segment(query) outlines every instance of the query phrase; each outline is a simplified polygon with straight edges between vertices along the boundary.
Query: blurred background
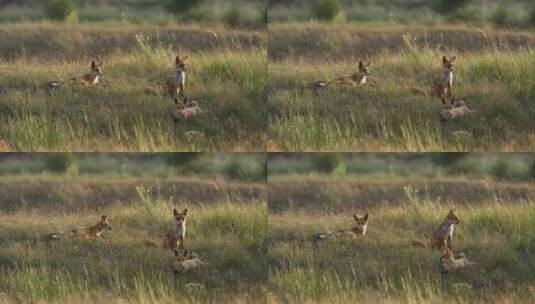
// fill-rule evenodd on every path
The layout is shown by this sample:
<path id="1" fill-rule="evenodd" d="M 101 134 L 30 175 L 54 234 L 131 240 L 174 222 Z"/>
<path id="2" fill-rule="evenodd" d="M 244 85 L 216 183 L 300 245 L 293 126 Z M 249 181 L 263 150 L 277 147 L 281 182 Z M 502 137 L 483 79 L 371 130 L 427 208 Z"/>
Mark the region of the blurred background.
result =
<path id="1" fill-rule="evenodd" d="M 535 154 L 531 153 L 325 153 L 295 154 L 282 153 L 269 155 L 269 176 L 306 174 L 307 175 L 355 175 L 378 176 L 429 177 L 456 176 L 461 175 L 472 177 L 504 179 L 505 180 L 535 180 Z"/>
<path id="2" fill-rule="evenodd" d="M 234 27 L 265 27 L 266 13 L 266 0 L 133 0 L 0 0 L 0 23 L 32 21 L 43 21 L 48 20 L 66 22 L 91 22 L 114 21 L 130 24 L 156 24 L 161 25 L 180 22 L 221 23 Z"/>
<path id="3" fill-rule="evenodd" d="M 498 26 L 531 27 L 535 25 L 535 5 L 533 1 L 523 0 L 500 1 L 496 0 L 271 0 L 270 4 L 269 17 L 269 22 L 285 22 L 317 20 L 342 22 L 349 21 L 374 22 L 387 22 L 407 24 L 438 24 L 448 22 L 491 23 Z"/>
<path id="4" fill-rule="evenodd" d="M 266 156 L 262 153 L 238 153 L 234 154 L 216 153 L 153 153 L 149 154 L 143 153 L 1 153 L 0 158 L 0 175 L 5 177 L 16 175 L 62 175 L 73 176 L 82 175 L 86 176 L 95 175 L 143 177 L 172 177 L 176 176 L 187 177 L 200 176 L 206 178 L 222 178 L 232 180 L 264 181 L 266 176 Z"/>

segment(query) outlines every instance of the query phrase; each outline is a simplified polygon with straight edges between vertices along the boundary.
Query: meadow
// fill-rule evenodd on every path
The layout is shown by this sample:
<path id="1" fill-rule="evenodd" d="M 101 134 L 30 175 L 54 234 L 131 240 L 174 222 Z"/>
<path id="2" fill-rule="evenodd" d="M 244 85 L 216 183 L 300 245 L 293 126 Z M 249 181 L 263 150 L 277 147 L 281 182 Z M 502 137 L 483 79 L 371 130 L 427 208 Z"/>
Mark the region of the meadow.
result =
<path id="1" fill-rule="evenodd" d="M 61 24 L 48 22 L 7 24 L 0 31 L 0 117 L 4 123 L 0 128 L 0 151 L 94 151 L 98 150 L 115 151 L 256 151 L 263 150 L 266 125 L 266 36 L 263 30 L 229 29 L 221 25 L 205 26 L 192 24 L 156 25 L 138 25 L 110 21 L 99 23 Z M 206 112 L 189 120 L 175 122 L 171 114 L 174 109 L 174 101 L 163 94 L 163 85 L 174 69 L 174 59 L 177 54 L 189 54 L 186 95 L 195 99 Z M 70 85 L 68 80 L 72 77 L 88 73 L 91 61 L 96 58 L 104 60 L 104 72 L 101 83 L 89 88 Z M 49 96 L 42 87 L 44 82 L 63 79 L 64 84 Z"/>
<path id="2" fill-rule="evenodd" d="M 265 237 L 267 233 L 267 208 L 264 184 L 216 180 L 207 178 L 107 177 L 96 175 L 76 177 L 41 174 L 31 175 L 4 176 L 0 192 L 0 248 L 0 303 L 93 303 L 98 302 L 127 303 L 219 303 L 232 302 L 249 303 L 265 297 L 267 273 Z M 189 208 L 187 248 L 197 253 L 208 265 L 200 269 L 174 274 L 173 265 L 175 258 L 171 250 L 161 249 L 163 237 L 172 224 L 172 209 Z M 48 233 L 68 230 L 78 226 L 90 226 L 97 222 L 102 214 L 108 215 L 114 228 L 99 239 L 91 240 L 66 237 L 57 241 L 47 243 L 41 238 Z"/>
<path id="3" fill-rule="evenodd" d="M 302 22 L 298 23 L 275 23 L 269 27 L 269 115 L 267 147 L 269 151 L 500 151 L 532 150 L 535 126 L 532 119 L 535 110 L 531 102 L 535 96 L 535 79 L 531 70 L 535 69 L 534 50 L 535 37 L 530 30 L 498 29 L 490 25 L 479 26 L 442 24 L 425 26 L 400 25 L 385 23 L 334 23 Z M 438 116 L 442 108 L 441 100 L 431 92 L 431 83 L 441 75 L 443 55 L 457 55 L 454 76 L 453 94 L 458 99 L 463 99 L 475 113 L 443 123 Z M 359 87 L 334 86 L 324 90 L 317 96 L 306 87 L 313 81 L 331 79 L 356 73 L 359 59 L 372 62 L 367 84 Z"/>
<path id="4" fill-rule="evenodd" d="M 269 201 L 269 285 L 275 301 L 286 303 L 349 303 L 362 302 L 385 303 L 531 303 L 535 285 L 535 260 L 531 253 L 535 247 L 533 218 L 535 214 L 533 182 L 513 182 L 481 177 L 477 179 L 464 176 L 424 178 L 397 176 L 383 176 L 376 178 L 365 175 L 351 175 L 343 176 L 294 174 L 270 176 Z M 452 246 L 456 253 L 464 252 L 469 260 L 477 264 L 442 276 L 438 264 L 440 253 L 429 248 L 431 234 L 453 206 L 463 223 L 456 226 Z M 316 247 L 312 245 L 315 234 L 354 226 L 353 213 L 363 214 L 367 211 L 370 215 L 367 233 L 364 237 L 354 240 L 339 238 L 323 241 Z"/>

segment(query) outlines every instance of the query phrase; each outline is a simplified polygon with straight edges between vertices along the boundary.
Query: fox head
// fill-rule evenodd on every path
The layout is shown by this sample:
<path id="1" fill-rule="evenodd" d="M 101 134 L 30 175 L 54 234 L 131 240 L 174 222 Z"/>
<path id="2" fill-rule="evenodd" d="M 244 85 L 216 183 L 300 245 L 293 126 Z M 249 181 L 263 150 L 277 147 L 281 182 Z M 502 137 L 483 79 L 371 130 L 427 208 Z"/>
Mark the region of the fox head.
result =
<path id="1" fill-rule="evenodd" d="M 447 110 L 451 110 L 453 106 L 454 101 L 453 96 L 451 102 L 447 100 L 448 99 L 444 96 L 442 96 L 442 101 L 443 109 Z"/>
<path id="2" fill-rule="evenodd" d="M 178 55 L 177 54 L 175 61 L 175 63 L 177 70 L 181 70 L 185 71 L 186 69 L 186 61 L 188 58 L 188 56 L 182 57 L 182 58 Z"/>
<path id="3" fill-rule="evenodd" d="M 361 233 L 361 235 L 365 235 L 367 228 L 369 215 L 367 212 L 363 217 L 359 217 L 357 214 L 353 214 L 353 217 L 355 221 L 357 226 L 356 226 Z"/>
<path id="4" fill-rule="evenodd" d="M 99 76 L 102 76 L 103 72 L 103 63 L 101 60 L 98 64 L 94 59 L 91 63 L 91 71 L 95 73 Z"/>
<path id="5" fill-rule="evenodd" d="M 175 97 L 175 106 L 177 110 L 183 110 L 185 107 L 187 100 L 187 98 L 185 97 L 179 98 L 181 97 Z"/>
<path id="6" fill-rule="evenodd" d="M 113 227 L 109 222 L 109 218 L 105 215 L 104 214 L 101 218 L 100 222 L 99 222 L 102 227 L 107 230 L 112 230 L 113 228 Z"/>
<path id="7" fill-rule="evenodd" d="M 173 209 L 173 212 L 175 220 L 176 225 L 181 227 L 185 226 L 188 209 L 184 209 L 182 213 L 179 212 L 175 209 Z"/>
<path id="8" fill-rule="evenodd" d="M 442 59 L 443 59 L 443 64 L 444 68 L 449 69 L 447 70 L 453 71 L 454 63 L 455 65 L 456 56 L 454 56 L 449 59 L 444 55 Z"/>
<path id="9" fill-rule="evenodd" d="M 366 65 L 363 61 L 359 61 L 358 68 L 360 73 L 365 74 L 363 75 L 368 76 L 370 75 L 369 68 L 371 67 L 372 63 L 370 62 L 369 61 Z"/>
<path id="10" fill-rule="evenodd" d="M 450 260 L 454 258 L 453 256 L 453 252 L 448 248 L 445 248 L 445 249 L 442 254 L 440 259 L 443 260 Z"/>
<path id="11" fill-rule="evenodd" d="M 445 221 L 448 223 L 453 224 L 460 224 L 461 222 L 460 218 L 455 214 L 456 210 L 455 207 L 453 210 L 452 208 L 446 217 Z"/>

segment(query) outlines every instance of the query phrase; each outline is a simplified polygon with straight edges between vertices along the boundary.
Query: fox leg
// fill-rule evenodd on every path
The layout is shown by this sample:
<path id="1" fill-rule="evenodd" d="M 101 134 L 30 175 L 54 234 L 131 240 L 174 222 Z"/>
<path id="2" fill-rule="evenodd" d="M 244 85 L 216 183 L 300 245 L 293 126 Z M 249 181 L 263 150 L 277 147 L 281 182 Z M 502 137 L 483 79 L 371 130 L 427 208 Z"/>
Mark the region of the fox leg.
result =
<path id="1" fill-rule="evenodd" d="M 449 250 L 453 249 L 451 247 L 451 241 L 452 243 L 451 238 L 452 237 L 448 235 L 446 239 L 446 244 L 447 248 L 451 249 Z"/>
<path id="2" fill-rule="evenodd" d="M 178 89 L 179 93 L 178 91 L 178 95 L 181 95 L 179 96 L 184 97 L 184 85 L 181 83 L 180 82 Z"/>

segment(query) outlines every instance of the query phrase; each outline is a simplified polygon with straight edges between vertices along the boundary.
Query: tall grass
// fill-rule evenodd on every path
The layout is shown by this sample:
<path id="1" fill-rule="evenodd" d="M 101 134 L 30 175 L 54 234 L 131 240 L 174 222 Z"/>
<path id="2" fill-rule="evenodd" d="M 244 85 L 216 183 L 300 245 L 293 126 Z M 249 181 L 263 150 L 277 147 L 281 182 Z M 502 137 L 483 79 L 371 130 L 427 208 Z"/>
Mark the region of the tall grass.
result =
<path id="1" fill-rule="evenodd" d="M 509 151 L 534 149 L 529 138 L 534 136 L 532 131 L 535 127 L 531 118 L 533 110 L 528 101 L 535 92 L 535 77 L 528 71 L 535 68 L 533 50 L 509 50 L 503 45 L 493 47 L 477 52 L 456 53 L 458 58 L 455 70 L 454 96 L 463 100 L 477 113 L 443 124 L 439 118 L 442 103 L 430 90 L 431 82 L 440 75 L 442 50 L 418 46 L 411 36 L 404 36 L 404 52 L 398 53 L 374 54 L 369 60 L 374 62 L 368 84 L 360 87 L 334 87 L 326 89 L 317 97 L 309 90 L 299 90 L 314 80 L 331 79 L 356 72 L 357 59 L 349 56 L 321 61 L 300 57 L 296 53 L 283 60 L 270 63 L 270 82 L 272 93 L 269 98 L 269 149 L 273 151 L 307 151 L 311 150 L 330 151 L 468 151 L 483 151 L 494 150 Z"/>
<path id="2" fill-rule="evenodd" d="M 228 302 L 238 298 L 246 302 L 264 297 L 262 289 L 267 277 L 264 240 L 267 228 L 267 214 L 265 202 L 257 201 L 237 204 L 222 200 L 218 204 L 207 206 L 183 202 L 179 205 L 189 207 L 187 248 L 197 253 L 209 266 L 192 272 L 173 274 L 172 266 L 175 259 L 172 252 L 161 247 L 163 236 L 172 223 L 172 207 L 177 202 L 153 200 L 142 195 L 138 205 L 127 207 L 113 207 L 97 212 L 78 214 L 47 214 L 44 206 L 40 212 L 21 211 L 1 216 L 0 239 L 3 249 L 0 255 L 0 292 L 8 301 L 23 302 L 35 302 L 40 301 L 66 303 L 75 302 L 126 301 L 136 303 L 167 302 L 195 303 Z M 47 243 L 39 240 L 41 236 L 52 231 L 65 230 L 76 226 L 93 224 L 102 212 L 107 214 L 115 228 L 99 240 L 85 240 L 66 237 L 56 242 Z M 148 217 L 147 207 L 152 211 Z"/>
<path id="3" fill-rule="evenodd" d="M 111 150 L 162 151 L 263 150 L 263 135 L 266 129 L 265 108 L 266 53 L 264 49 L 236 51 L 230 49 L 195 53 L 190 55 L 187 91 L 189 97 L 197 100 L 207 113 L 190 121 L 174 122 L 171 115 L 174 105 L 170 98 L 163 96 L 163 84 L 172 70 L 175 51 L 161 45 L 149 46 L 143 37 L 138 36 L 138 49 L 134 52 L 114 54 L 106 57 L 103 83 L 93 88 L 78 88 L 66 83 L 50 97 L 38 87 L 47 80 L 64 79 L 87 72 L 89 59 L 71 62 L 31 63 L 25 59 L 0 64 L 0 69 L 5 70 L 0 80 L 4 84 L 2 93 L 3 105 L 0 109 L 5 122 L 0 130 L 5 150 Z"/>

